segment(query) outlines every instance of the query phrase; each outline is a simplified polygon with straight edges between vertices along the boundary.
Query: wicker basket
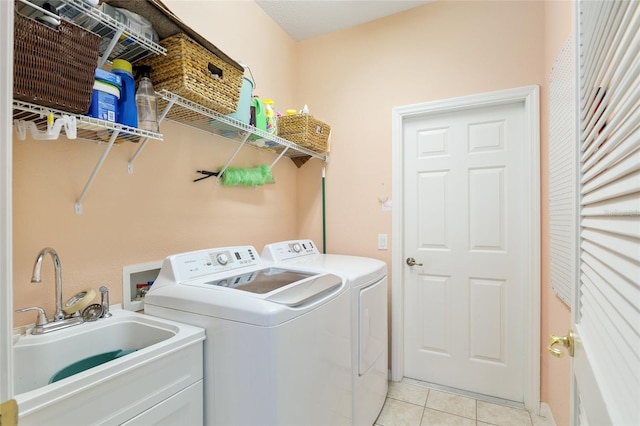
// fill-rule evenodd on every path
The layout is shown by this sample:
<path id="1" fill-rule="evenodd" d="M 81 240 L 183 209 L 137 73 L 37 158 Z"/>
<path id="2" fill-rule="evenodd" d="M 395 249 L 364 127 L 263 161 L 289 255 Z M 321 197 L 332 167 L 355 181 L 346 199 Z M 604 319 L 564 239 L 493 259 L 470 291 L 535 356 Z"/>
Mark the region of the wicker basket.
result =
<path id="1" fill-rule="evenodd" d="M 19 100 L 78 114 L 85 114 L 89 111 L 94 82 L 94 73 L 98 63 L 100 36 L 62 19 L 56 29 L 15 12 L 14 33 L 14 98 Z"/>
<path id="2" fill-rule="evenodd" d="M 237 110 L 242 82 L 243 73 L 232 65 L 219 58 L 183 33 L 179 33 L 161 41 L 160 44 L 167 49 L 167 55 L 144 60 L 143 63 L 152 67 L 151 80 L 155 90 L 165 89 L 222 114 L 231 114 Z"/>
<path id="3" fill-rule="evenodd" d="M 330 126 L 308 114 L 297 114 L 279 117 L 277 122 L 278 136 L 295 143 L 300 146 L 304 147 L 316 152 L 323 153 L 328 151 L 327 145 L 330 133 Z"/>

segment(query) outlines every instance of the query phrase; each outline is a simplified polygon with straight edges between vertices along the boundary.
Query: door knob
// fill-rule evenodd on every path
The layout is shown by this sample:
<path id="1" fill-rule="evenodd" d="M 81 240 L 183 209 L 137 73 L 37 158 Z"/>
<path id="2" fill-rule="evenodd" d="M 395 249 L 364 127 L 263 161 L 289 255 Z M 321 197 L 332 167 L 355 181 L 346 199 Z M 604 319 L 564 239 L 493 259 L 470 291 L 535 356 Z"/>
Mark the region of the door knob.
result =
<path id="1" fill-rule="evenodd" d="M 565 354 L 554 346 L 559 344 L 567 348 L 570 357 L 574 357 L 574 334 L 570 329 L 566 336 L 559 336 L 551 334 L 549 342 L 548 351 L 554 356 L 560 358 Z"/>
<path id="2" fill-rule="evenodd" d="M 406 264 L 410 266 L 423 266 L 423 263 L 416 263 L 416 260 L 412 257 L 408 257 L 406 260 Z"/>

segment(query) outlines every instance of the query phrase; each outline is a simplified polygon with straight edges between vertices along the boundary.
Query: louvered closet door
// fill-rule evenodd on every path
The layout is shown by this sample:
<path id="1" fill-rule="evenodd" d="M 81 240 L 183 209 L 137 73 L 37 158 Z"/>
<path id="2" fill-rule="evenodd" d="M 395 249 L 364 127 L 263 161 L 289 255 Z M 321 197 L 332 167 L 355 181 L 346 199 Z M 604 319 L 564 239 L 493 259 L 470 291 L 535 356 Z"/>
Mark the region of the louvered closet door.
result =
<path id="1" fill-rule="evenodd" d="M 578 109 L 580 212 L 579 247 L 579 279 L 575 293 L 574 326 L 578 336 L 573 367 L 574 377 L 574 424 L 640 425 L 640 30 L 640 1 L 580 1 L 578 5 L 579 68 L 578 83 Z"/>

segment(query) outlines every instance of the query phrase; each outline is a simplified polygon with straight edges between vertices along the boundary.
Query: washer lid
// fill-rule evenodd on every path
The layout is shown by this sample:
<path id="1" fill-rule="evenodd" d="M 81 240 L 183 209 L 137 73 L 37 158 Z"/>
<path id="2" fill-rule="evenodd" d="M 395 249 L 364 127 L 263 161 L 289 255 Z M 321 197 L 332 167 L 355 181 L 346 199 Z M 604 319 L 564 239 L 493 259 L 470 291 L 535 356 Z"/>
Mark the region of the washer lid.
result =
<path id="1" fill-rule="evenodd" d="M 258 294 L 262 294 L 270 292 L 290 284 L 310 277 L 318 273 L 308 273 L 277 268 L 268 268 L 255 271 L 251 271 L 236 275 L 225 277 L 202 283 L 205 284 L 226 287 Z"/>
<path id="2" fill-rule="evenodd" d="M 336 275 L 316 272 L 306 272 L 274 267 L 255 270 L 236 275 L 225 277 L 219 277 L 214 280 L 189 282 L 184 285 L 207 286 L 214 286 L 250 293 L 265 300 L 289 306 L 299 306 L 313 299 L 317 299 L 342 285 L 342 279 Z"/>
<path id="3" fill-rule="evenodd" d="M 162 307 L 200 315 L 258 325 L 270 326 L 279 324 L 306 313 L 347 293 L 349 287 L 342 277 L 317 269 L 300 267 L 296 265 L 264 265 L 251 245 L 208 249 L 178 254 L 167 257 L 154 284 L 145 297 L 145 311 L 149 307 L 149 312 Z"/>
<path id="4" fill-rule="evenodd" d="M 340 276 L 324 273 L 310 273 L 302 272 L 307 278 L 287 284 L 285 279 L 279 287 L 265 293 L 246 291 L 221 285 L 224 278 L 220 276 L 205 277 L 201 279 L 183 283 L 166 283 L 156 288 L 156 283 L 145 297 L 145 308 L 153 316 L 155 307 L 162 307 L 184 312 L 263 326 L 274 326 L 285 322 L 311 311 L 344 295 L 348 298 L 348 288 L 346 283 Z M 265 280 L 265 287 L 256 284 L 254 290 L 265 291 L 269 285 Z M 247 283 L 247 288 L 252 287 L 252 283 Z M 286 271 L 296 275 L 297 271 Z M 239 277 L 235 276 L 233 283 Z"/>

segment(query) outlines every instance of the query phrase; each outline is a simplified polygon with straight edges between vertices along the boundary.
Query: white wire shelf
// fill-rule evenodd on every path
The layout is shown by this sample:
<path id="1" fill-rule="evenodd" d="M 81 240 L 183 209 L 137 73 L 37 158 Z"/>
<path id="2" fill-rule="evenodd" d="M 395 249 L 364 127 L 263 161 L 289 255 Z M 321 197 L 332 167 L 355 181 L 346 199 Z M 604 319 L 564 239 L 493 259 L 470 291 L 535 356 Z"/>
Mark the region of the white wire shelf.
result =
<path id="1" fill-rule="evenodd" d="M 152 54 L 166 55 L 166 49 L 143 35 L 138 33 L 112 17 L 82 0 L 19 0 L 16 6 L 20 13 L 29 17 L 42 15 L 42 6 L 47 3 L 56 8 L 62 18 L 69 20 L 93 32 L 101 37 L 100 53 L 101 57 L 98 66 L 102 66 L 109 60 L 119 58 L 134 63 Z"/>
<path id="2" fill-rule="evenodd" d="M 159 110 L 166 112 L 166 119 L 212 134 L 219 135 L 245 144 L 252 147 L 293 158 L 300 157 L 307 157 L 318 158 L 325 162 L 329 161 L 328 154 L 316 152 L 274 135 L 258 129 L 255 127 L 212 110 L 166 90 L 157 91 L 159 99 Z"/>
<path id="3" fill-rule="evenodd" d="M 127 141 L 132 142 L 138 142 L 142 139 L 146 144 L 149 139 L 163 140 L 162 134 L 139 129 L 86 116 L 78 115 L 25 102 L 13 100 L 13 117 L 19 138 L 25 140 L 27 132 L 31 132 L 33 139 L 48 140 L 58 139 L 63 130 L 68 139 L 83 139 L 106 144 L 105 148 L 79 197 L 78 197 L 74 206 L 76 214 L 83 214 L 83 202 L 91 186 L 114 144 Z"/>
<path id="4" fill-rule="evenodd" d="M 82 139 L 106 145 L 93 171 L 75 204 L 75 214 L 83 214 L 82 202 L 113 146 L 125 142 L 139 143 L 138 148 L 127 164 L 129 173 L 133 173 L 133 164 L 149 140 L 163 140 L 163 134 L 143 130 L 82 115 L 76 114 L 13 99 L 13 118 L 19 138 L 24 140 L 29 132 L 33 139 L 44 140 L 58 139 L 62 133 L 69 139 Z M 219 113 L 166 90 L 157 92 L 161 114 L 159 120 L 167 119 L 212 134 L 219 135 L 238 142 L 238 147 L 219 173 L 223 173 L 244 145 L 277 154 L 271 168 L 284 156 L 291 158 L 299 167 L 310 158 L 317 158 L 329 162 L 329 155 L 316 152 Z M 16 0 L 16 10 L 25 16 L 36 17 L 44 13 L 58 18 L 43 8 L 46 2 L 55 8 L 62 18 L 67 19 L 94 32 L 102 38 L 98 67 L 115 58 L 121 58 L 133 63 L 153 54 L 166 55 L 166 49 L 82 0 Z"/>
<path id="5" fill-rule="evenodd" d="M 20 134 L 23 129 L 30 130 L 34 139 L 57 139 L 63 130 L 68 139 L 81 139 L 101 143 L 108 143 L 114 133 L 119 132 L 114 143 L 131 142 L 137 143 L 142 139 L 163 140 L 163 134 L 152 132 L 86 116 L 71 113 L 13 99 L 13 119 L 18 128 L 19 137 L 23 140 L 26 134 Z M 61 127 L 55 133 L 52 127 L 56 120 L 63 120 L 65 116 L 70 118 L 69 122 L 75 122 L 75 134 L 71 125 Z M 33 122 L 33 126 L 23 124 Z"/>

